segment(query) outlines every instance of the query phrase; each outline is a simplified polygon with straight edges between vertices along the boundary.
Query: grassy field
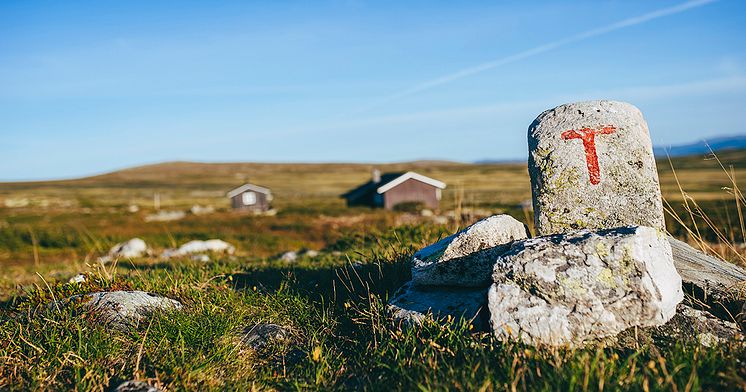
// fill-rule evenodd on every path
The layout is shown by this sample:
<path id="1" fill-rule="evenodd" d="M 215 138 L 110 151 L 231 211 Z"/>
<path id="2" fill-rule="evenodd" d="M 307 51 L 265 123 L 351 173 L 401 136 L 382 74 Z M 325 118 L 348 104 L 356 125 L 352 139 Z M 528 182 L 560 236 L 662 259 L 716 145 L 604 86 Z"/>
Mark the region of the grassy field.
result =
<path id="1" fill-rule="evenodd" d="M 377 165 L 383 171 L 414 170 L 447 182 L 441 214 L 451 218 L 438 223 L 416 214 L 345 207 L 338 195 L 368 179 L 372 166 L 347 164 L 206 164 L 181 162 L 146 166 L 78 180 L 0 184 L 0 316 L 0 389 L 105 390 L 127 379 L 142 379 L 169 390 L 365 389 L 370 390 L 741 390 L 746 388 L 746 349 L 737 344 L 707 350 L 694 341 L 656 341 L 632 347 L 600 346 L 571 350 L 498 343 L 488 334 L 471 334 L 465 324 L 401 331 L 386 319 L 383 305 L 391 293 L 409 278 L 408 261 L 414 251 L 487 213 L 506 212 L 528 223 L 532 216 L 519 205 L 531 196 L 525 164 L 477 165 L 442 162 Z M 746 151 L 719 154 L 725 170 L 713 159 L 683 158 L 659 163 L 662 188 L 674 216 L 667 216 L 669 232 L 686 239 L 687 230 L 695 230 L 732 262 L 744 264 L 742 221 L 729 175 L 737 180 L 746 174 Z M 161 315 L 120 333 L 69 312 L 40 314 L 34 310 L 53 299 L 74 294 L 113 289 L 136 289 L 156 292 L 183 302 L 183 312 Z M 139 236 L 157 251 L 194 239 L 220 238 L 237 245 L 238 254 L 204 263 L 187 260 L 164 261 L 154 258 L 123 260 L 113 266 L 102 267 L 94 261 L 116 242 Z M 224 193 L 247 180 L 273 189 L 277 216 L 253 216 L 231 213 Z M 255 352 L 236 342 L 240 329 L 261 322 L 275 322 L 291 328 L 291 338 Z M 216 212 L 205 215 L 190 214 L 175 222 L 145 222 L 145 216 L 154 213 L 153 195 L 159 194 L 162 210 L 187 210 L 195 204 L 215 206 Z M 277 259 L 279 253 L 303 248 L 321 250 L 319 257 L 302 257 L 292 264 Z M 67 285 L 68 278 L 81 272 L 89 274 L 88 283 Z"/>

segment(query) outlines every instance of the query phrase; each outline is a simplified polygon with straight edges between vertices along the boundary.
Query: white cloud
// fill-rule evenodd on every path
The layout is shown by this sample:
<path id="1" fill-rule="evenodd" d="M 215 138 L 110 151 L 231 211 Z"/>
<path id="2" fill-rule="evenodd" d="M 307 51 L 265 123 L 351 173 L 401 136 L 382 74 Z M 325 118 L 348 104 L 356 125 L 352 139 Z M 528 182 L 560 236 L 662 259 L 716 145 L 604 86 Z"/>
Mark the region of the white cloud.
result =
<path id="1" fill-rule="evenodd" d="M 574 43 L 609 33 L 625 28 L 642 24 L 660 18 L 676 14 L 712 3 L 718 0 L 691 0 L 675 6 L 661 9 L 627 19 L 602 27 L 583 32 L 563 39 L 545 44 L 505 57 L 486 62 L 426 81 L 404 90 L 395 93 L 356 110 L 352 114 L 362 113 L 390 102 L 445 84 L 493 69 L 497 67 L 512 63 L 568 45 Z"/>

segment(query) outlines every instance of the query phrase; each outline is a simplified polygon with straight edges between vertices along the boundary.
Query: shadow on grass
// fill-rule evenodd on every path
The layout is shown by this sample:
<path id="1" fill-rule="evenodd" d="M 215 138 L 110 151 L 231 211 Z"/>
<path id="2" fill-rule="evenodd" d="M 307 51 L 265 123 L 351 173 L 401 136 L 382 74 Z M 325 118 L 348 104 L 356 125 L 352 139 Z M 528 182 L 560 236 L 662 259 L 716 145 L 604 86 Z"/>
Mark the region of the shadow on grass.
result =
<path id="1" fill-rule="evenodd" d="M 342 304 L 349 300 L 361 300 L 366 299 L 372 294 L 387 298 L 412 277 L 408 262 L 376 262 L 365 264 L 357 263 L 339 267 L 308 268 L 294 267 L 269 267 L 253 269 L 231 275 L 235 290 L 255 290 L 272 293 L 288 289 L 313 301 L 321 300 L 329 303 Z"/>

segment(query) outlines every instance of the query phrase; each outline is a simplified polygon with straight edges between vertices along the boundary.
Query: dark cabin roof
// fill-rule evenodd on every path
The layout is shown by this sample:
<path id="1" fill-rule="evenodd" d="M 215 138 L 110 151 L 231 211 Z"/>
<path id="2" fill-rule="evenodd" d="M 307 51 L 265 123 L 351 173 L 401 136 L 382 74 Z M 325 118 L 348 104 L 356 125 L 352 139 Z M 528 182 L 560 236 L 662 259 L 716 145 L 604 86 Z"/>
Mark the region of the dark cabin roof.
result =
<path id="1" fill-rule="evenodd" d="M 413 179 L 428 184 L 437 188 L 444 189 L 447 185 L 440 181 L 410 171 L 405 173 L 384 173 L 381 177 L 381 181 L 377 182 L 370 180 L 364 184 L 354 189 L 349 191 L 341 196 L 348 199 L 355 199 L 371 193 L 378 193 L 382 194 L 395 187 L 400 183 L 409 179 Z"/>
<path id="2" fill-rule="evenodd" d="M 375 192 L 377 188 L 381 186 L 389 183 L 395 180 L 406 173 L 401 172 L 397 173 L 385 173 L 381 175 L 381 182 L 374 182 L 371 180 L 341 195 L 341 197 L 350 199 L 354 199 L 363 195 L 373 192 Z"/>

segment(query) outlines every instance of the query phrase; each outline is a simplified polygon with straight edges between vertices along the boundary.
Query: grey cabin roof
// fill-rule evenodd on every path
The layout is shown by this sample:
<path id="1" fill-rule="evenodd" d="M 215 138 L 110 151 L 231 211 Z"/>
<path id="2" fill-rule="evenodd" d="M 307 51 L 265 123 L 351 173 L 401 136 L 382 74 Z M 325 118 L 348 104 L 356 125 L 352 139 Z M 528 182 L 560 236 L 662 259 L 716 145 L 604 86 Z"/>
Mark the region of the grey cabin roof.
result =
<path id="1" fill-rule="evenodd" d="M 270 189 L 253 184 L 247 183 L 228 192 L 227 195 L 230 198 L 234 197 L 240 194 L 249 190 L 267 195 L 271 195 Z"/>

